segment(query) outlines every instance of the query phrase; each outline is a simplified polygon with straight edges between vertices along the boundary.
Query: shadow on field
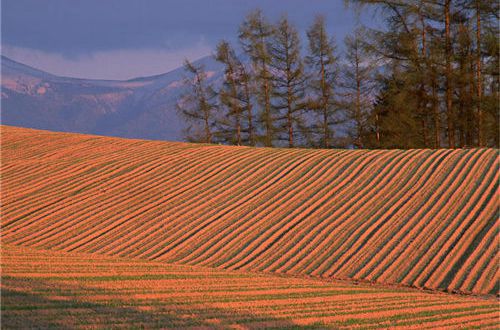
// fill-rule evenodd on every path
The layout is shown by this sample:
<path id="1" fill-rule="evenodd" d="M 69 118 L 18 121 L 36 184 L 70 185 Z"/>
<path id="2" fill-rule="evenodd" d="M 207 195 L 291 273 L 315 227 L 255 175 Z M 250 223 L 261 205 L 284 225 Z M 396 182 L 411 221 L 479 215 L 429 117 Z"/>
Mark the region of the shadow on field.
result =
<path id="1" fill-rule="evenodd" d="M 8 276 L 2 278 L 1 291 L 2 305 L 1 329 L 71 329 L 83 327 L 94 328 L 172 328 L 181 329 L 186 328 L 209 329 L 244 329 L 271 328 L 316 329 L 316 326 L 301 327 L 285 319 L 278 319 L 268 315 L 259 315 L 198 304 L 192 304 L 179 298 L 166 301 L 151 299 L 146 300 L 128 299 L 125 295 L 119 296 L 116 291 L 108 290 L 104 291 L 78 285 L 71 288 L 68 284 L 44 279 L 13 277 Z"/>

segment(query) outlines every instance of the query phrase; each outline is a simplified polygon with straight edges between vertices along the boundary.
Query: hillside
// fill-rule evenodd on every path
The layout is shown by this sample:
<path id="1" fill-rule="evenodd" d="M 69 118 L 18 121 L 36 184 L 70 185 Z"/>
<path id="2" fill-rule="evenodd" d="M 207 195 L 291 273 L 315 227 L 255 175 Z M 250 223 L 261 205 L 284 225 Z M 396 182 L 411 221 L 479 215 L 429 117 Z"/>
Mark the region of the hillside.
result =
<path id="1" fill-rule="evenodd" d="M 358 285 L 346 282 L 305 279 L 168 264 L 161 262 L 128 259 L 73 253 L 66 253 L 5 246 L 2 255 L 2 329 L 48 328 L 67 329 L 127 328 L 218 329 L 323 329 L 382 328 L 405 329 L 474 327 L 498 329 L 498 303 L 493 300 L 444 294 L 431 294 L 403 288 L 386 288 L 364 284 Z"/>
<path id="2" fill-rule="evenodd" d="M 1 83 L 2 91 L 1 96 L 2 124 L 8 125 L 51 130 L 133 138 L 177 140 L 182 140 L 183 121 L 176 112 L 176 102 L 184 90 L 182 86 L 184 71 L 182 67 L 167 73 L 149 77 L 139 78 L 123 81 L 80 79 L 57 76 L 22 64 L 2 56 L 1 61 L 2 78 Z M 194 62 L 204 65 L 211 76 L 212 81 L 217 81 L 222 75 L 221 66 L 211 57 L 206 57 Z"/>
<path id="3" fill-rule="evenodd" d="M 339 279 L 353 279 L 468 293 L 497 295 L 498 291 L 498 151 L 493 149 L 447 150 L 321 150 L 253 148 L 135 140 L 41 131 L 2 126 L 2 244 L 72 252 L 80 252 L 234 270 L 257 271 Z"/>

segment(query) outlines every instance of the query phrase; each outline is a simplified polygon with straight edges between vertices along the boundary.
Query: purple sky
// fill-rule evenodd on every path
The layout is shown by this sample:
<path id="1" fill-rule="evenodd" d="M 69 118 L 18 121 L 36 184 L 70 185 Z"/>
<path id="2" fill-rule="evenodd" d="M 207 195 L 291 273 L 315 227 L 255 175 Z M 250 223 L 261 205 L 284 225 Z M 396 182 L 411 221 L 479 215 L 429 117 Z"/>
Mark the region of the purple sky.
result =
<path id="1" fill-rule="evenodd" d="M 286 13 L 303 34 L 317 13 L 326 15 L 329 30 L 341 45 L 346 33 L 351 32 L 358 21 L 370 25 L 374 25 L 372 13 L 363 12 L 359 19 L 353 8 L 346 8 L 343 0 L 139 0 L 2 0 L 1 16 L 2 40 L 2 54 L 15 60 L 58 75 L 87 78 L 108 79 L 125 79 L 167 72 L 180 66 L 184 58 L 195 59 L 211 54 L 217 42 L 223 38 L 235 42 L 238 27 L 245 15 L 254 8 L 261 8 L 271 21 Z"/>

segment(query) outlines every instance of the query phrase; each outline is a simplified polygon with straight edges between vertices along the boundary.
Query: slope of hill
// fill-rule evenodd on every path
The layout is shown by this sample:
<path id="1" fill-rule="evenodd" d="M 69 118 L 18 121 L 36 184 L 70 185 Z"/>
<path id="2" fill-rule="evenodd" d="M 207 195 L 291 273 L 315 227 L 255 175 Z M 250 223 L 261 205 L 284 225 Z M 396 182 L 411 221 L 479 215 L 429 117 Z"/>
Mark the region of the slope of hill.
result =
<path id="1" fill-rule="evenodd" d="M 2 124 L 7 125 L 62 131 L 125 137 L 170 140 L 182 140 L 183 121 L 179 119 L 175 107 L 178 97 L 183 93 L 182 80 L 185 72 L 182 68 L 160 75 L 123 81 L 114 81 L 68 78 L 56 76 L 27 66 L 2 56 L 1 61 L 2 78 L 1 85 Z M 214 82 L 222 76 L 221 66 L 211 57 L 206 57 L 194 63 L 204 65 L 211 74 L 211 78 Z"/>
<path id="2" fill-rule="evenodd" d="M 498 306 L 497 301 L 444 294 L 431 294 L 403 288 L 390 288 L 345 282 L 295 278 L 177 265 L 170 265 L 160 262 L 105 257 L 78 253 L 65 253 L 4 246 L 1 259 L 2 271 L 1 293 L 2 297 L 2 329 L 50 328 L 65 329 L 171 328 L 176 329 L 268 329 L 276 328 L 304 329 L 350 329 L 354 327 L 368 329 L 385 328 L 398 329 L 453 328 L 462 327 L 488 329 L 498 329 Z"/>
<path id="3" fill-rule="evenodd" d="M 498 294 L 498 186 L 499 176 L 498 151 L 493 149 L 449 150 L 321 150 L 233 147 L 133 140 L 31 130 L 4 126 L 2 130 L 2 243 L 31 247 L 135 258 L 160 260 L 171 263 L 205 266 L 236 270 L 257 271 L 342 279 L 354 279 L 476 294 Z"/>

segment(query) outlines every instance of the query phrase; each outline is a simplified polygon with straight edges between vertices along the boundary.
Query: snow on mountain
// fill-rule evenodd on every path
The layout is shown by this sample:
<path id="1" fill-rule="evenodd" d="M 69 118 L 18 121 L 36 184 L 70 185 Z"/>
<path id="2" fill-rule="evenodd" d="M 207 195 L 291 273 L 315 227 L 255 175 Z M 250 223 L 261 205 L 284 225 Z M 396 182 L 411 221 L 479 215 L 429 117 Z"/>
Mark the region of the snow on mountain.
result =
<path id="1" fill-rule="evenodd" d="M 182 67 L 167 73 L 148 77 L 142 77 L 124 81 L 81 79 L 56 76 L 19 63 L 2 55 L 1 60 L 1 124 L 17 126 L 52 130 L 134 138 L 178 141 L 182 139 L 183 120 L 177 114 L 175 106 L 177 100 L 183 92 L 182 80 L 185 72 Z M 221 80 L 223 67 L 208 55 L 194 63 L 204 65 L 212 81 Z"/>

